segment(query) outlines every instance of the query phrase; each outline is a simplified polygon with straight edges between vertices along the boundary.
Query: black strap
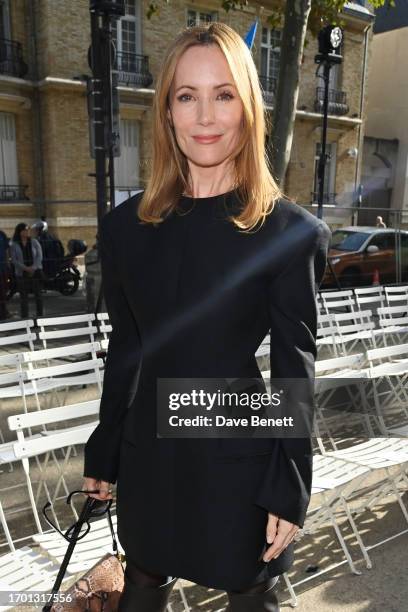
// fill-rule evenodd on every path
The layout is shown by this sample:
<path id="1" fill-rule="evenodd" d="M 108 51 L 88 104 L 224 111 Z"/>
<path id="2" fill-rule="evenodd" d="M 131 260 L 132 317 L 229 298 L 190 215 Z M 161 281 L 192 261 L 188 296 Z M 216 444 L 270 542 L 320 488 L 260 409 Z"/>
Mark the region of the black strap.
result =
<path id="1" fill-rule="evenodd" d="M 54 594 L 58 593 L 61 584 L 76 544 L 83 525 L 88 520 L 92 507 L 94 498 L 87 497 L 84 504 L 78 520 L 71 533 L 71 538 L 53 586 L 50 593 Z M 112 537 L 114 554 L 120 562 L 123 572 L 124 569 L 120 553 L 119 553 L 111 516 L 110 509 L 108 506 L 107 515 Z M 53 598 L 42 608 L 42 612 L 49 612 L 54 604 Z"/>
<path id="2" fill-rule="evenodd" d="M 113 526 L 110 510 L 108 507 L 107 516 L 111 532 L 113 543 L 113 549 L 116 555 L 117 555 L 118 551 L 118 548 L 116 539 Z"/>

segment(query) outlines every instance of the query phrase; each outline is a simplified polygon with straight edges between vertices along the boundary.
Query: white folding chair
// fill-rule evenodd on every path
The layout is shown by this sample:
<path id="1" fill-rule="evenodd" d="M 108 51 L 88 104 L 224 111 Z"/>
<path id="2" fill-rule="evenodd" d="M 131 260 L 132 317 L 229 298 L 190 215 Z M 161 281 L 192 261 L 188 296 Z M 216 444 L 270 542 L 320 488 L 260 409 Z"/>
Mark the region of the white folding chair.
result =
<path id="1" fill-rule="evenodd" d="M 101 347 L 99 342 L 91 342 L 89 343 L 83 343 L 22 353 L 22 362 L 31 373 L 43 367 L 43 375 L 39 378 L 30 378 L 31 382 L 26 389 L 26 394 L 34 394 L 37 406 L 40 410 L 41 404 L 38 393 L 53 392 L 57 403 L 63 403 L 60 399 L 58 393 L 59 389 L 64 388 L 67 394 L 68 387 L 97 384 L 100 392 L 102 389 L 103 371 L 100 366 L 104 361 L 96 362 Z M 42 362 L 46 363 L 46 367 L 50 367 L 53 365 L 67 365 L 66 373 L 68 376 L 59 376 L 56 378 L 45 369 Z M 86 373 L 80 374 L 83 371 L 84 359 L 78 359 L 78 356 L 87 356 L 94 360 L 95 366 L 92 370 Z M 51 393 L 51 402 L 54 396 Z"/>
<path id="2" fill-rule="evenodd" d="M 386 298 L 384 290 L 384 286 L 379 285 L 377 286 L 368 287 L 360 288 L 354 288 L 354 292 L 357 308 L 361 311 L 368 308 L 373 312 L 373 316 L 377 316 L 377 308 L 382 307 L 386 305 Z"/>
<path id="3" fill-rule="evenodd" d="M 16 386 L 7 388 L 0 396 L 4 398 L 20 397 L 22 390 L 25 397 L 34 395 L 39 409 L 41 407 L 38 394 L 64 387 L 84 385 L 96 383 L 101 388 L 103 374 L 100 366 L 104 364 L 102 359 L 97 357 L 100 347 L 100 343 L 94 342 L 48 349 L 20 353 L 21 367 L 26 366 L 27 376 L 31 382 L 25 384 L 23 390 Z M 71 362 L 65 362 L 69 357 L 90 353 L 91 359 L 84 359 Z M 39 362 L 44 361 L 48 363 L 55 359 L 58 365 L 34 367 Z M 74 374 L 89 369 L 95 372 L 79 375 Z M 54 367 L 60 368 L 58 370 L 46 369 Z M 68 376 L 62 376 L 65 372 Z M 88 369 L 87 364 L 91 366 Z"/>
<path id="4" fill-rule="evenodd" d="M 366 351 L 370 380 L 370 393 L 366 394 L 367 399 L 373 396 L 379 431 L 386 436 L 392 434 L 400 436 L 408 435 L 408 394 L 407 390 L 408 374 L 408 344 L 401 344 Z M 392 416 L 399 424 L 398 429 L 392 428 L 386 424 L 386 416 Z"/>
<path id="5" fill-rule="evenodd" d="M 297 533 L 295 539 L 300 541 L 306 536 L 310 536 L 319 532 L 323 526 L 328 524 L 332 526 L 345 558 L 320 571 L 314 573 L 310 576 L 292 583 L 286 573 L 284 573 L 284 580 L 291 596 L 291 606 L 297 606 L 297 599 L 294 588 L 340 566 L 347 563 L 352 573 L 360 575 L 361 571 L 357 570 L 339 524 L 339 514 L 345 513 L 354 535 L 362 551 L 364 546 L 352 515 L 347 510 L 347 497 L 353 492 L 359 490 L 370 471 L 367 467 L 354 463 L 319 454 L 313 454 L 312 503 L 307 513 L 303 527 Z"/>
<path id="6" fill-rule="evenodd" d="M 363 435 L 375 435 L 372 427 L 364 389 L 364 385 L 369 375 L 369 370 L 366 366 L 366 358 L 365 353 L 358 353 L 352 355 L 323 360 L 316 360 L 315 365 L 315 410 L 316 418 L 315 425 L 320 439 L 324 431 L 334 449 L 335 447 L 333 428 L 341 431 L 337 435 L 346 436 L 345 429 L 352 429 L 357 425 L 363 428 Z M 339 391 L 343 391 L 342 397 L 338 399 Z M 347 407 L 344 409 L 345 401 Z"/>
<path id="7" fill-rule="evenodd" d="M 344 554 L 345 559 L 292 584 L 285 572 L 284 578 L 292 599 L 291 605 L 297 606 L 297 600 L 294 587 L 309 581 L 347 562 L 351 571 L 356 574 L 362 574 L 356 568 L 339 527 L 337 516 L 340 511 L 344 512 L 364 558 L 367 568 L 372 568 L 372 562 L 368 554 L 369 550 L 405 533 L 408 529 L 402 531 L 371 546 L 365 545 L 356 523 L 354 517 L 392 491 L 396 495 L 405 519 L 408 521 L 408 516 L 396 483 L 397 476 L 391 474 L 390 469 L 395 466 L 399 468 L 408 461 L 408 456 L 403 449 L 393 451 L 378 445 L 388 441 L 382 439 L 370 441 L 366 444 L 377 447 L 369 457 L 366 449 L 362 447 L 365 443 L 340 451 L 333 451 L 322 454 L 313 454 L 313 469 L 312 496 L 320 496 L 320 504 L 308 511 L 303 528 L 298 532 L 296 539 L 300 540 L 306 535 L 317 534 L 324 524 L 330 523 L 333 527 Z M 387 469 L 387 477 L 375 485 L 374 495 L 360 508 L 352 510 L 350 506 L 351 502 L 361 497 L 363 483 L 374 470 Z"/>
<path id="8" fill-rule="evenodd" d="M 399 305 L 397 306 L 387 306 L 378 308 L 379 322 L 380 329 L 378 333 L 384 335 L 384 344 L 386 344 L 386 337 L 390 335 L 395 337 L 395 343 L 399 344 L 407 341 L 408 327 L 408 305 Z"/>
<path id="9" fill-rule="evenodd" d="M 47 533 L 43 531 L 34 497 L 30 476 L 29 459 L 33 457 L 37 458 L 65 445 L 69 447 L 75 442 L 84 444 L 98 422 L 68 428 L 46 437 L 39 435 L 24 437 L 24 429 L 38 425 L 53 422 L 60 422 L 73 417 L 82 417 L 96 414 L 98 410 L 98 402 L 86 402 L 71 407 L 65 406 L 43 411 L 9 417 L 10 428 L 16 431 L 19 441 L 13 443 L 14 461 L 22 461 L 26 477 L 26 483 L 29 491 L 31 506 L 39 533 L 12 540 L 0 502 L 0 516 L 11 552 L 0 557 L 0 590 L 21 591 L 31 590 L 50 591 L 54 583 L 62 558 L 58 560 L 51 558 L 44 549 L 34 551 L 28 545 L 20 549 L 15 548 L 16 543 L 29 539 L 34 541 L 42 535 L 49 537 Z M 71 567 L 70 563 L 63 579 L 63 584 L 70 578 L 77 568 L 75 562 Z M 97 542 L 95 552 L 93 556 L 94 560 L 99 560 L 101 553 Z M 47 488 L 47 500 L 52 503 L 56 497 L 56 490 L 51 497 Z M 60 536 L 63 543 L 63 558 L 67 547 L 67 541 Z M 51 510 L 55 522 L 60 527 L 52 505 Z M 92 537 L 97 529 L 93 523 L 92 528 Z M 71 505 L 77 521 L 78 515 Z M 90 562 L 86 567 L 87 570 L 94 563 Z"/>
<path id="10" fill-rule="evenodd" d="M 52 340 L 65 339 L 79 337 L 87 337 L 88 342 L 95 342 L 95 335 L 98 331 L 97 326 L 94 324 L 95 320 L 95 316 L 92 312 L 87 314 L 62 316 L 49 318 L 38 318 L 36 321 L 41 330 L 38 334 L 39 339 L 43 341 L 43 347 L 48 349 L 47 342 Z M 80 325 L 75 328 L 74 325 Z M 49 328 L 55 328 L 50 330 Z"/>
<path id="11" fill-rule="evenodd" d="M 325 314 L 329 314 L 343 312 L 353 312 L 356 308 L 355 298 L 352 290 L 328 290 L 322 291 L 320 293 Z"/>
<path id="12" fill-rule="evenodd" d="M 91 423 L 62 427 L 51 431 L 47 428 L 41 431 L 39 436 L 26 437 L 24 431 L 33 427 L 43 427 L 50 424 L 59 425 L 64 422 L 98 415 L 100 400 L 92 400 L 74 404 L 66 405 L 53 408 L 16 415 L 7 417 L 10 430 L 16 432 L 18 442 L 14 442 L 12 446 L 16 459 L 21 459 L 29 490 L 32 491 L 29 469 L 29 456 L 36 457 L 40 454 L 46 454 L 43 463 L 39 465 L 41 476 L 39 482 L 35 499 L 30 495 L 34 515 L 36 515 L 36 507 L 43 484 L 46 489 L 46 481 L 45 476 L 50 454 L 55 457 L 55 450 L 65 448 L 66 452 L 62 464 L 57 461 L 57 466 L 59 474 L 52 498 L 47 490 L 47 498 L 52 502 L 56 500 L 61 484 L 65 487 L 65 494 L 69 494 L 64 478 L 64 474 L 69 461 L 70 453 L 75 443 L 81 444 L 85 434 L 89 436 L 97 424 L 97 420 Z M 67 443 L 72 440 L 72 444 Z"/>
<path id="13" fill-rule="evenodd" d="M 24 547 L 0 556 L 0 591 L 21 594 L 21 600 L 6 605 L 0 605 L 2 611 L 19 608 L 18 604 L 27 605 L 23 597 L 25 591 L 40 591 L 46 593 L 50 592 L 60 567 L 54 561 L 28 546 Z M 72 577 L 68 574 L 65 574 L 61 587 Z"/>
<path id="14" fill-rule="evenodd" d="M 106 311 L 102 313 L 97 313 L 97 319 L 98 323 L 99 331 L 103 336 L 104 341 L 105 340 L 109 340 L 109 336 L 112 331 L 112 326 L 109 322 L 109 315 Z"/>
<path id="15" fill-rule="evenodd" d="M 333 457 L 366 467 L 371 471 L 378 470 L 384 470 L 386 474 L 385 478 L 376 483 L 373 494 L 361 506 L 354 508 L 352 514 L 355 516 L 364 511 L 373 507 L 376 502 L 390 494 L 394 494 L 405 519 L 408 524 L 408 511 L 403 500 L 403 491 L 399 491 L 398 486 L 400 480 L 403 484 L 406 492 L 408 485 L 408 479 L 405 471 L 408 464 L 408 440 L 395 438 L 373 438 L 365 442 L 354 445 L 344 449 L 326 452 L 326 456 Z M 370 546 L 365 546 L 360 538 L 362 551 L 368 567 L 373 566 L 367 551 L 408 532 L 407 528 Z M 395 474 L 391 471 L 395 466 L 397 469 Z"/>
<path id="16" fill-rule="evenodd" d="M 337 328 L 337 334 L 340 338 L 339 343 L 343 351 L 343 355 L 349 354 L 360 341 L 365 348 L 371 348 L 376 346 L 375 336 L 373 332 L 375 328 L 375 324 L 372 318 L 372 310 L 364 310 L 362 311 L 355 311 L 352 313 L 347 313 L 333 314 L 334 322 Z M 347 347 L 350 342 L 351 346 Z"/>
<path id="17" fill-rule="evenodd" d="M 397 286 L 385 286 L 384 288 L 387 306 L 392 306 L 399 302 L 403 305 L 408 306 L 408 285 L 401 285 Z"/>
<path id="18" fill-rule="evenodd" d="M 61 484 L 65 487 L 65 494 L 69 493 L 64 477 L 64 473 L 70 454 L 68 448 L 62 467 L 55 454 L 55 450 L 62 447 L 55 446 L 55 441 L 65 441 L 63 434 L 73 432 L 74 438 L 80 427 L 88 427 L 87 434 L 90 435 L 92 428 L 96 426 L 96 421 L 89 426 L 85 425 L 74 427 L 67 427 L 51 433 L 46 430 L 45 426 L 51 423 L 56 424 L 62 421 L 81 418 L 91 415 L 97 415 L 99 408 L 99 400 L 77 404 L 10 416 L 8 418 L 9 429 L 16 432 L 17 438 L 22 447 L 17 455 L 16 450 L 16 440 L 5 443 L 0 445 L 0 463 L 21 461 L 25 476 L 30 501 L 30 505 L 38 530 L 42 531 L 41 523 L 38 516 L 37 507 L 40 493 L 43 486 L 49 501 L 55 501 Z M 46 477 L 50 454 L 51 454 L 59 475 L 53 496 L 50 493 Z M 38 484 L 35 499 L 30 474 L 29 456 L 34 458 L 39 472 L 39 479 L 34 483 Z M 14 545 L 11 539 L 2 507 L 0 502 L 1 521 L 10 549 L 15 550 Z M 0 490 L 2 496 L 19 487 L 25 486 L 24 483 L 16 483 Z M 40 450 L 46 454 L 43 464 L 39 458 Z M 32 427 L 41 427 L 42 431 L 32 434 Z M 11 514 L 26 510 L 27 506 L 9 512 Z M 33 448 L 39 448 L 39 453 L 26 454 Z M 25 434 L 25 429 L 29 432 L 29 436 Z M 58 519 L 54 517 L 58 524 Z"/>
<path id="19" fill-rule="evenodd" d="M 21 361 L 22 363 L 21 353 L 7 353 L 0 356 L 0 373 L 5 373 L 3 374 L 12 373 L 17 374 L 21 369 Z M 2 388 L 0 384 L 0 409 L 3 409 L 2 400 L 3 399 L 2 392 Z M 4 435 L 0 426 L 0 439 L 1 443 L 5 442 Z M 21 378 L 16 376 L 13 382 L 17 381 L 21 383 Z M 13 467 L 10 463 L 10 471 L 12 471 Z M 9 386 L 10 381 L 9 380 L 5 387 Z M 5 372 L 5 368 L 9 368 L 9 371 Z M 7 383 L 7 379 L 5 382 Z"/>
<path id="20" fill-rule="evenodd" d="M 337 335 L 337 328 L 332 314 L 318 314 L 317 327 L 316 344 L 319 356 L 324 347 L 326 347 L 329 353 L 337 357 L 339 352 L 337 347 L 341 340 L 340 336 Z"/>
<path id="21" fill-rule="evenodd" d="M 37 336 L 31 329 L 34 325 L 34 322 L 31 318 L 26 320 L 4 323 L 0 323 L 0 346 L 4 349 L 9 349 L 14 350 L 14 346 L 18 348 L 21 346 L 24 349 L 34 350 L 34 342 Z M 19 333 L 12 333 L 17 332 Z"/>

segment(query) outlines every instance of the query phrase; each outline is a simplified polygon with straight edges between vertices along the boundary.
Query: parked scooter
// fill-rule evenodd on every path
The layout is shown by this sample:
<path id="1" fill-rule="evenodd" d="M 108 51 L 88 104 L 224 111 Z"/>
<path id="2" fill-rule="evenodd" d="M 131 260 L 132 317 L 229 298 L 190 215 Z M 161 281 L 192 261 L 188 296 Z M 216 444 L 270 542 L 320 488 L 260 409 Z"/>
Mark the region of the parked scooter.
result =
<path id="1" fill-rule="evenodd" d="M 47 275 L 43 282 L 43 288 L 59 291 L 62 295 L 67 296 L 74 295 L 78 289 L 81 276 L 77 262 L 77 257 L 87 251 L 87 245 L 85 241 L 76 239 L 71 239 L 68 243 L 68 254 L 64 255 L 56 267 L 55 273 L 52 277 Z"/>

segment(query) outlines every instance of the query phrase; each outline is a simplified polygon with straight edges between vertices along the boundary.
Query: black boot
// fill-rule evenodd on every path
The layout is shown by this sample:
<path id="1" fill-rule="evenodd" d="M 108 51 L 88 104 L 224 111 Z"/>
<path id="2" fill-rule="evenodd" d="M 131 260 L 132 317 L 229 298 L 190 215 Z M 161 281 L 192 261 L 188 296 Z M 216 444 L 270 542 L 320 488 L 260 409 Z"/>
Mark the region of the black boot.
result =
<path id="1" fill-rule="evenodd" d="M 158 586 L 139 586 L 131 582 L 125 571 L 124 580 L 124 587 L 119 602 L 117 612 L 165 612 L 171 592 L 178 579 L 179 578 L 173 578 L 168 582 Z"/>
<path id="2" fill-rule="evenodd" d="M 278 581 L 278 576 L 275 580 L 267 581 L 270 586 L 266 585 L 264 592 L 241 592 L 227 591 L 227 594 L 229 602 L 224 612 L 280 612 L 279 601 L 276 592 L 275 587 Z"/>

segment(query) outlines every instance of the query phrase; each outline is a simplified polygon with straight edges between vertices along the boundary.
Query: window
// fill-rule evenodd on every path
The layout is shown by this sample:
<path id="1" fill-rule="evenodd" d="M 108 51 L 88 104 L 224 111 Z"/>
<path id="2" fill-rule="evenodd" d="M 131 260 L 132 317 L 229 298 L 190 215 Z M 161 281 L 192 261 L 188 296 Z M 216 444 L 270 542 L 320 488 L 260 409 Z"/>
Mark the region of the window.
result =
<path id="1" fill-rule="evenodd" d="M 126 12 L 124 16 L 112 23 L 112 35 L 119 57 L 119 69 L 131 71 L 125 65 L 134 63 L 134 54 L 141 54 L 140 9 L 140 5 L 139 0 L 126 0 L 125 5 Z"/>
<path id="2" fill-rule="evenodd" d="M 331 66 L 329 74 L 329 113 L 333 111 L 333 103 L 339 102 L 339 104 L 342 100 L 340 94 L 341 87 L 340 80 L 340 64 L 335 64 Z M 324 89 L 323 68 L 319 66 L 319 73 L 317 76 L 317 88 L 318 86 L 317 95 L 319 100 L 323 101 L 324 97 Z"/>
<path id="3" fill-rule="evenodd" d="M 115 189 L 121 189 L 138 187 L 139 183 L 139 123 L 137 120 L 125 119 L 120 119 L 120 147 L 121 153 L 120 157 L 115 158 Z"/>
<path id="4" fill-rule="evenodd" d="M 324 196 L 323 203 L 334 203 L 335 197 L 336 160 L 336 151 L 337 143 L 326 143 L 326 149 L 327 159 L 325 167 L 324 188 Z M 319 187 L 318 178 L 318 167 L 321 150 L 321 144 L 319 141 L 316 145 L 315 160 L 314 183 L 313 191 L 314 195 L 314 201 L 317 201 Z"/>
<path id="5" fill-rule="evenodd" d="M 190 27 L 211 22 L 218 20 L 218 13 L 215 11 L 210 12 L 206 11 L 202 11 L 193 9 L 187 9 L 187 27 Z"/>
<path id="6" fill-rule="evenodd" d="M 10 18 L 10 13 L 9 0 L 0 0 L 0 38 L 11 39 Z"/>
<path id="7" fill-rule="evenodd" d="M 11 185 L 18 186 L 17 158 L 16 141 L 15 119 L 14 115 L 10 113 L 0 112 L 0 183 L 2 186 L 6 185 L 10 186 Z"/>
<path id="8" fill-rule="evenodd" d="M 264 88 L 270 91 L 275 89 L 279 74 L 280 62 L 280 50 L 282 31 L 278 29 L 273 29 L 264 27 L 262 28 L 261 49 L 261 76 L 268 80 L 271 89 Z"/>
<path id="9" fill-rule="evenodd" d="M 365 242 L 369 236 L 369 234 L 364 232 L 341 230 L 335 230 L 332 235 L 330 246 L 332 248 L 343 251 L 358 251 L 362 246 Z"/>
<path id="10" fill-rule="evenodd" d="M 391 249 L 395 248 L 395 233 L 379 233 L 381 234 L 374 235 L 370 241 L 368 246 L 374 245 L 378 247 L 380 250 Z"/>

